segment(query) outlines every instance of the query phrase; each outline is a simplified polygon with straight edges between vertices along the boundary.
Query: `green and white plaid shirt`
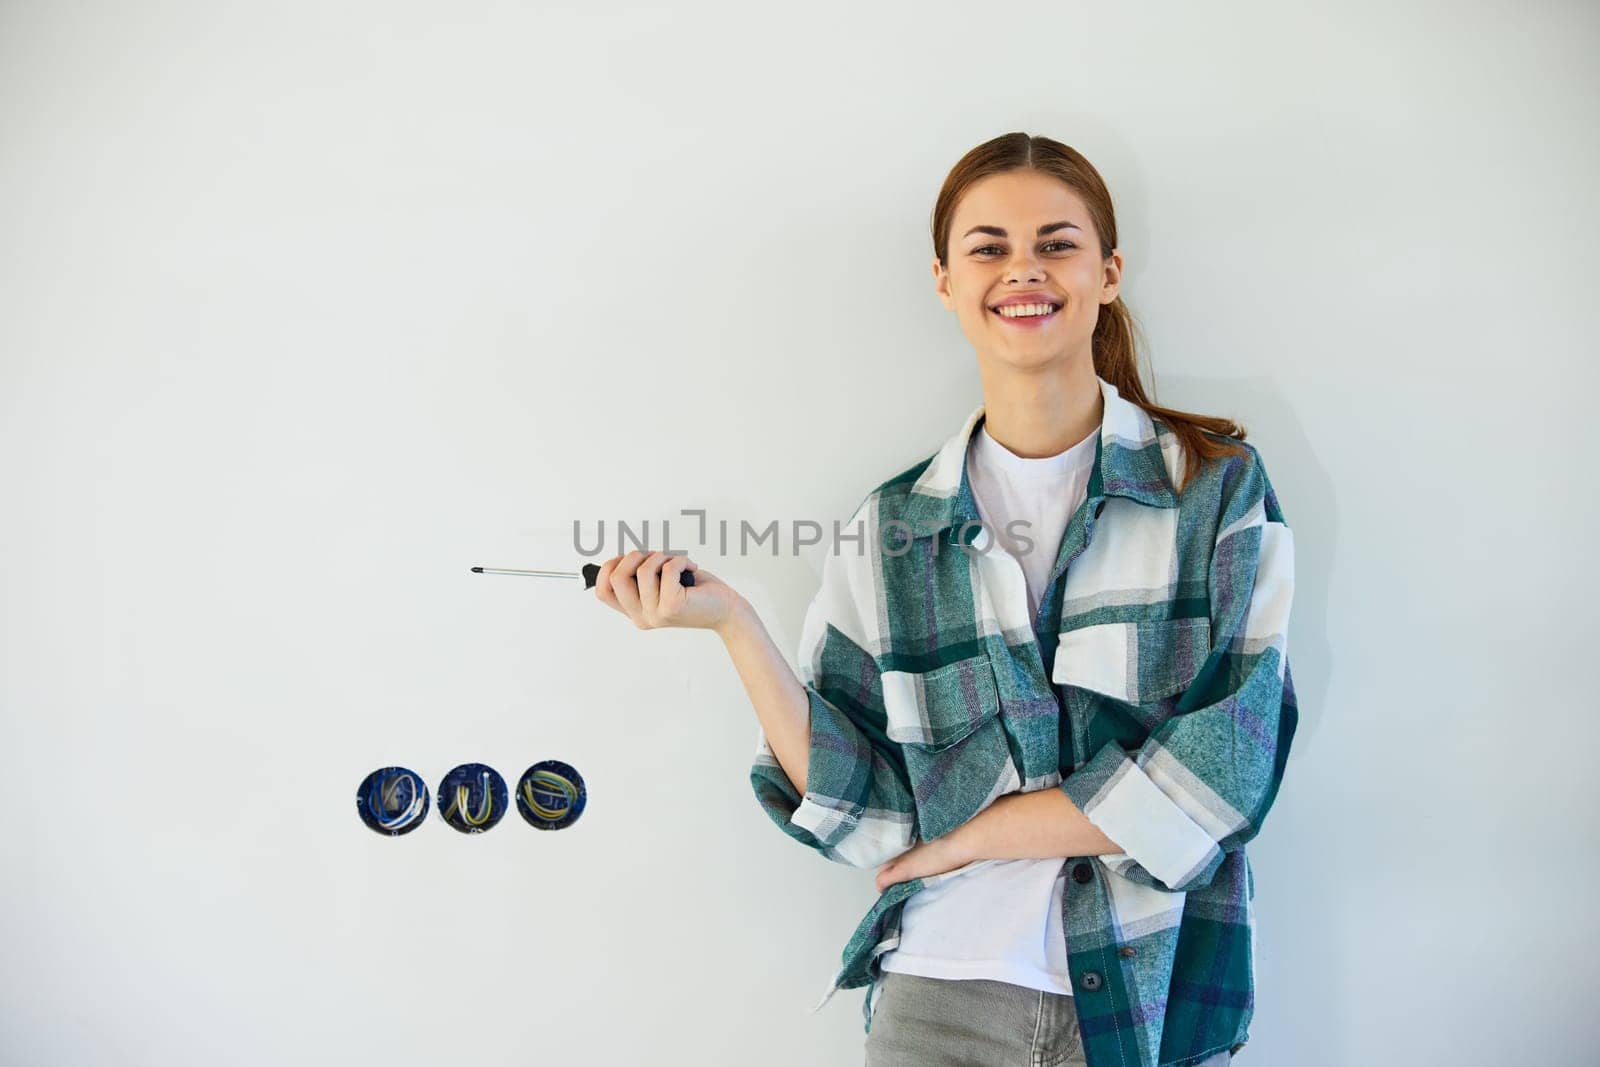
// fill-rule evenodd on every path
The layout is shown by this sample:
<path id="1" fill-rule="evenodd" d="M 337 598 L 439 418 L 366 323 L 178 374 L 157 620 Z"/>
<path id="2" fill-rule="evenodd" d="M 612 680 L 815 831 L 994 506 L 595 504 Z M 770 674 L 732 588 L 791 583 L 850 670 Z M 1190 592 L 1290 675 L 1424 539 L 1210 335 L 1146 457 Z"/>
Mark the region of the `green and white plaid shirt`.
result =
<path id="1" fill-rule="evenodd" d="M 1059 787 L 1124 852 L 1067 859 L 1063 913 L 1074 998 L 1089 1067 L 1184 1065 L 1244 1044 L 1253 1010 L 1254 956 L 1253 877 L 1245 850 L 1276 798 L 1298 717 L 1286 649 L 1293 586 L 1293 541 L 1258 451 L 1205 465 L 1179 496 L 1175 489 L 1183 458 L 1175 435 L 1097 375 L 1105 404 L 1085 500 L 1067 524 L 1038 616 L 1031 618 L 1024 572 L 982 524 L 966 474 L 966 448 L 985 410 L 980 404 L 938 452 L 870 491 L 825 557 L 821 587 L 805 616 L 800 660 L 811 707 L 807 792 L 800 796 L 761 734 L 749 777 L 760 805 L 787 835 L 838 863 L 866 869 L 957 828 L 1004 794 Z M 903 901 L 934 881 L 961 876 L 970 866 L 886 889 L 847 941 L 840 968 L 815 1011 L 838 989 L 869 986 L 862 1010 L 868 1032 L 883 974 L 878 957 L 898 944 Z"/>

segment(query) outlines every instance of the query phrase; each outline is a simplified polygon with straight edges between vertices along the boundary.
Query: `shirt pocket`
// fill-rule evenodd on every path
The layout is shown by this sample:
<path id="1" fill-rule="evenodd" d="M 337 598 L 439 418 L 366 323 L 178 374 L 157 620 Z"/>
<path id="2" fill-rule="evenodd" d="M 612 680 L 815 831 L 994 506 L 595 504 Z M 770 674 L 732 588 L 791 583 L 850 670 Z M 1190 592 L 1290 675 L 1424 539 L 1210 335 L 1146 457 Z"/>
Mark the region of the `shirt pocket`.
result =
<path id="1" fill-rule="evenodd" d="M 990 658 L 985 651 L 923 671 L 885 671 L 882 677 L 887 736 L 901 745 L 923 842 L 932 840 L 961 825 L 999 796 L 1022 785 L 1000 717 L 1001 706 Z"/>
<path id="2" fill-rule="evenodd" d="M 1188 688 L 1209 656 L 1211 640 L 1209 618 L 1194 617 L 1095 624 L 1061 632 L 1052 674 L 1054 682 L 1095 692 L 1126 704 L 1145 706 L 1177 703 L 1172 699 Z"/>

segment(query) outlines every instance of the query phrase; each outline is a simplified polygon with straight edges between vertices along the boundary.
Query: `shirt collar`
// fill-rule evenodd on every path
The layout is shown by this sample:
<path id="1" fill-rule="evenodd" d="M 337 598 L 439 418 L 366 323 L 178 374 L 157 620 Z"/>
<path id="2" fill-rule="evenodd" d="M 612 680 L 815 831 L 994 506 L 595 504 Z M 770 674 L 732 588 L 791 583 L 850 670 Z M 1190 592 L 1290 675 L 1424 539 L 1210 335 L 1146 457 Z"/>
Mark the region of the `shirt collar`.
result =
<path id="1" fill-rule="evenodd" d="M 1151 506 L 1169 508 L 1178 503 L 1151 417 L 1142 407 L 1121 397 L 1115 386 L 1096 373 L 1104 404 L 1098 442 L 1086 492 L 1089 501 L 1113 495 Z M 925 537 L 966 522 L 981 522 L 967 472 L 966 451 L 986 407 L 981 403 L 968 415 L 960 429 L 945 441 L 910 489 L 900 517 L 909 525 L 913 537 Z"/>

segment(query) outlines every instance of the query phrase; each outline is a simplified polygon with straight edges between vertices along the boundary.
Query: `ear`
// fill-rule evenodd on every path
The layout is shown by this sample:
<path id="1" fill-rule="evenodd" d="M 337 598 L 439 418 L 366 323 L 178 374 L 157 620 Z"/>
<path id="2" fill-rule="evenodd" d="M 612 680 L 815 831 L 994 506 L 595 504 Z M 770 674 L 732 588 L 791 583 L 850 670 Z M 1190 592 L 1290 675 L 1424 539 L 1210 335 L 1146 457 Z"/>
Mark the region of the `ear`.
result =
<path id="1" fill-rule="evenodd" d="M 955 310 L 953 298 L 949 286 L 949 276 L 936 255 L 931 260 L 931 267 L 936 283 L 936 292 L 945 308 L 951 311 Z"/>
<path id="2" fill-rule="evenodd" d="M 1119 249 L 1114 249 L 1105 263 L 1104 270 L 1104 277 L 1100 299 L 1100 304 L 1108 304 L 1116 299 L 1120 292 L 1120 281 L 1123 265 L 1123 258 Z"/>

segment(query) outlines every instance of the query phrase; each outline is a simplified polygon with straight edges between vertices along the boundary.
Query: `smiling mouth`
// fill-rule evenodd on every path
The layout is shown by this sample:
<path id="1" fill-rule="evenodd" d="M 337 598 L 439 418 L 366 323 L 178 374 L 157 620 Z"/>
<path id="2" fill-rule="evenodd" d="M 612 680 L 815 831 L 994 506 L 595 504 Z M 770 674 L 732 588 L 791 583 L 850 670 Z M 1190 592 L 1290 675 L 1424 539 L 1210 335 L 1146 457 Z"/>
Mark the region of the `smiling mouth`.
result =
<path id="1" fill-rule="evenodd" d="M 1051 320 L 1061 309 L 1062 305 L 1051 303 L 1027 304 L 988 309 L 993 313 L 1009 322 L 1021 324 L 1038 324 Z"/>

